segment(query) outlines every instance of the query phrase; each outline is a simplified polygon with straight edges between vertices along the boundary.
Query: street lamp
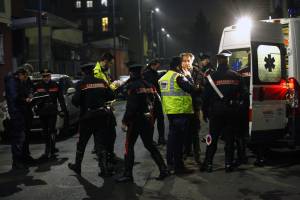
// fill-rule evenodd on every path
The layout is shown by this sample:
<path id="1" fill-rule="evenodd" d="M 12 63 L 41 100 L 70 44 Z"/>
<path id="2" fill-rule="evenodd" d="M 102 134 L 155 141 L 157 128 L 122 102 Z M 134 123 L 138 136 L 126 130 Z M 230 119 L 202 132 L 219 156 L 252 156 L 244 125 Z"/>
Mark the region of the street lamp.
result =
<path id="1" fill-rule="evenodd" d="M 151 48 L 150 48 L 151 50 L 151 58 L 155 57 L 154 50 L 154 21 L 153 16 L 155 13 L 159 13 L 160 11 L 161 10 L 157 7 L 155 8 L 150 10 L 150 30 L 151 34 L 150 32 L 151 38 L 150 42 Z"/>

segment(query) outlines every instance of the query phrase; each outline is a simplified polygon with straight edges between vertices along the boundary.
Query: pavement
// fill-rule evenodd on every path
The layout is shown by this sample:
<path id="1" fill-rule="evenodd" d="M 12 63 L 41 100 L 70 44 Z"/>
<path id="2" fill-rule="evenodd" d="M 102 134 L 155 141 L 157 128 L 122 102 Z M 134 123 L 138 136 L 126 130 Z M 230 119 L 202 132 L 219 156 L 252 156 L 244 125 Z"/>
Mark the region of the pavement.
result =
<path id="1" fill-rule="evenodd" d="M 273 150 L 268 153 L 268 162 L 266 166 L 262 168 L 253 166 L 254 156 L 248 151 L 249 160 L 249 164 L 240 166 L 237 170 L 231 173 L 225 173 L 223 164 L 224 160 L 223 144 L 220 142 L 215 158 L 213 173 L 208 173 L 200 172 L 198 167 L 191 157 L 186 160 L 187 166 L 195 170 L 192 174 L 180 176 L 173 175 L 161 182 L 154 179 L 160 173 L 139 138 L 135 148 L 136 151 L 134 173 L 134 183 L 118 184 L 113 180 L 122 173 L 123 160 L 118 161 L 118 173 L 113 177 L 104 179 L 98 176 L 99 171 L 95 157 L 91 152 L 93 147 L 93 143 L 92 139 L 90 140 L 85 153 L 82 168 L 82 176 L 78 176 L 72 171 L 68 169 L 67 164 L 74 161 L 75 156 L 76 142 L 78 139 L 78 133 L 70 137 L 61 138 L 56 145 L 60 151 L 55 159 L 44 162 L 39 162 L 27 171 L 11 172 L 11 160 L 10 145 L 4 143 L 0 143 L 0 200 L 15 200 L 20 199 L 24 200 L 41 199 L 65 200 L 90 199 L 113 200 L 202 200 L 261 200 L 300 200 L 300 151 L 287 149 Z M 118 123 L 115 150 L 118 157 L 123 158 L 125 133 L 120 129 L 120 121 L 124 112 L 124 102 L 116 103 L 115 110 Z M 41 139 L 37 134 L 30 147 L 33 158 L 38 158 L 43 152 L 44 146 Z M 207 125 L 202 123 L 201 135 L 207 134 Z M 204 156 L 205 144 L 201 144 L 202 154 L 202 160 Z M 160 147 L 161 152 L 165 155 L 165 147 Z"/>

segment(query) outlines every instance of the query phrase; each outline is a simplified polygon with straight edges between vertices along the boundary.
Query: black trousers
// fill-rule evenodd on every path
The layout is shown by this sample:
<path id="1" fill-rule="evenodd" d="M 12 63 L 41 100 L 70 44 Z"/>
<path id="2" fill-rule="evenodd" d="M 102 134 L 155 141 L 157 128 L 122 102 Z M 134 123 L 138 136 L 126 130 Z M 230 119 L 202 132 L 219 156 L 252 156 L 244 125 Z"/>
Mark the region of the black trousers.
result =
<path id="1" fill-rule="evenodd" d="M 161 103 L 157 103 L 156 108 L 156 115 L 155 115 L 157 126 L 158 134 L 159 138 L 165 138 L 165 130 L 164 117 L 162 105 Z"/>
<path id="2" fill-rule="evenodd" d="M 234 108 L 230 108 L 225 106 L 224 107 L 220 106 L 216 106 L 214 110 L 214 112 L 210 113 L 209 124 L 209 134 L 210 132 L 212 139 L 212 143 L 206 147 L 206 154 L 205 163 L 208 164 L 212 164 L 214 156 L 216 152 L 218 143 L 218 140 L 221 135 L 224 139 L 225 143 L 224 151 L 225 149 L 225 164 L 228 165 L 232 164 L 233 160 L 234 150 L 234 141 L 236 133 L 235 134 L 236 129 L 234 127 L 236 124 L 237 116 L 236 111 Z"/>
<path id="3" fill-rule="evenodd" d="M 31 112 L 30 111 L 25 114 L 25 138 L 23 148 L 23 156 L 26 157 L 26 156 L 30 156 L 30 151 L 29 147 L 30 139 L 31 129 L 30 131 L 32 124 L 32 120 L 33 116 Z"/>
<path id="4" fill-rule="evenodd" d="M 195 157 L 200 156 L 200 143 L 199 132 L 201 127 L 200 124 L 200 111 L 195 111 L 193 115 L 192 113 L 189 118 L 190 121 L 189 130 L 186 135 L 185 139 L 184 150 L 184 154 L 189 155 L 187 154 L 191 154 L 192 149 Z"/>
<path id="5" fill-rule="evenodd" d="M 189 124 L 189 116 L 188 114 L 184 114 L 182 115 L 168 115 L 169 123 L 169 132 L 167 144 L 167 164 L 170 165 L 174 165 L 175 169 L 179 169 L 184 167 L 183 156 L 183 152 L 184 140 L 186 136 L 188 130 Z"/>
<path id="6" fill-rule="evenodd" d="M 22 113 L 18 113 L 14 115 L 12 115 L 10 120 L 11 132 L 11 137 L 10 135 L 11 143 L 11 149 L 12 153 L 13 161 L 19 161 L 22 159 L 23 153 L 23 147 L 25 139 L 25 120 L 24 115 L 20 114 Z"/>
<path id="7" fill-rule="evenodd" d="M 165 163 L 159 151 L 156 146 L 153 145 L 152 140 L 152 135 L 153 125 L 152 120 L 150 120 L 143 116 L 140 117 L 128 126 L 128 130 L 126 135 L 125 150 L 125 172 L 130 173 L 132 173 L 132 171 L 134 163 L 134 146 L 139 135 L 141 138 L 146 149 L 150 152 L 153 159 L 158 166 L 160 170 L 166 167 Z"/>
<path id="8" fill-rule="evenodd" d="M 56 125 L 57 115 L 49 115 L 47 116 L 40 116 L 41 121 L 42 125 L 44 138 L 45 142 L 45 154 L 47 155 L 54 154 L 55 152 L 56 134 Z"/>
<path id="9" fill-rule="evenodd" d="M 104 139 L 107 128 L 103 122 L 102 123 L 101 118 L 93 118 L 95 119 L 81 121 L 79 125 L 79 139 L 77 143 L 77 152 L 81 154 L 83 157 L 86 147 L 86 146 L 89 140 L 92 135 L 94 136 L 94 142 L 97 154 L 98 155 L 103 152 L 106 148 L 105 140 Z"/>

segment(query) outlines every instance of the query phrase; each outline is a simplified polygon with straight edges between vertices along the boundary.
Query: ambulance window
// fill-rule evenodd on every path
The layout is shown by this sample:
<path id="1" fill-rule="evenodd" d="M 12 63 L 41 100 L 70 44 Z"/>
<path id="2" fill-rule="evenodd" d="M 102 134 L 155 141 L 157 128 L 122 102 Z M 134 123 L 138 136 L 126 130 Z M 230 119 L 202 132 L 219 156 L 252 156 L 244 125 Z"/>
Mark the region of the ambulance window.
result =
<path id="1" fill-rule="evenodd" d="M 281 56 L 279 47 L 270 45 L 259 45 L 257 49 L 258 75 L 258 77 L 261 82 L 279 82 L 281 78 Z"/>
<path id="2" fill-rule="evenodd" d="M 232 51 L 232 55 L 229 59 L 229 66 L 231 66 L 231 69 L 238 72 L 241 71 L 247 70 L 250 71 L 249 65 L 250 63 L 250 50 L 234 50 Z"/>

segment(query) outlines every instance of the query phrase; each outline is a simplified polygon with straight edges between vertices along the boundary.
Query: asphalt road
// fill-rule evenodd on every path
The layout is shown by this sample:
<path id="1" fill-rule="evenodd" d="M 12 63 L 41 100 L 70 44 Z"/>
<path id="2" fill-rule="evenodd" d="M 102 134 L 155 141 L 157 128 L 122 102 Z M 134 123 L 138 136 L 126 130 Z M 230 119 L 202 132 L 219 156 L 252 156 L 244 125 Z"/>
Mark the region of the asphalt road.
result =
<path id="1" fill-rule="evenodd" d="M 224 172 L 223 163 L 224 159 L 223 146 L 221 142 L 216 156 L 214 166 L 214 172 L 209 174 L 200 172 L 191 158 L 186 161 L 188 167 L 196 169 L 193 174 L 182 176 L 172 176 L 163 181 L 156 181 L 155 178 L 159 173 L 150 156 L 143 146 L 139 139 L 136 145 L 136 163 L 134 169 L 135 184 L 119 184 L 115 183 L 113 178 L 103 179 L 97 175 L 99 170 L 95 159 L 95 155 L 91 154 L 93 144 L 92 139 L 88 144 L 83 162 L 82 177 L 76 175 L 67 168 L 67 163 L 74 161 L 76 145 L 78 135 L 62 139 L 56 144 L 60 151 L 56 159 L 51 160 L 47 162 L 41 162 L 34 166 L 30 167 L 29 171 L 15 173 L 10 171 L 11 167 L 11 159 L 10 146 L 4 143 L 0 144 L 0 200 L 15 200 L 20 199 L 24 200 L 49 199 L 57 200 L 98 199 L 105 200 L 109 199 L 114 200 L 148 200 L 152 199 L 177 200 L 235 200 L 255 200 L 259 199 L 266 200 L 300 200 L 300 151 L 280 150 L 272 150 L 268 155 L 268 165 L 263 168 L 253 167 L 254 157 L 249 151 L 249 164 L 241 166 L 238 170 L 229 174 Z M 117 132 L 116 152 L 119 158 L 123 158 L 124 146 L 124 134 L 118 125 Z M 38 158 L 42 154 L 44 146 L 41 140 L 37 135 L 31 146 L 31 151 L 34 158 Z M 117 119 L 120 122 L 124 109 L 124 104 L 120 103 L 115 106 Z M 204 124 L 200 135 L 205 135 L 208 127 Z M 121 160 L 118 165 L 120 174 L 123 163 Z M 161 148 L 162 153 L 165 153 L 165 148 Z"/>

